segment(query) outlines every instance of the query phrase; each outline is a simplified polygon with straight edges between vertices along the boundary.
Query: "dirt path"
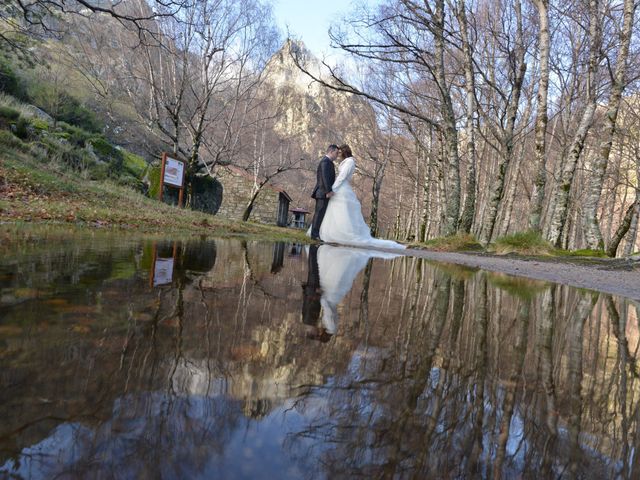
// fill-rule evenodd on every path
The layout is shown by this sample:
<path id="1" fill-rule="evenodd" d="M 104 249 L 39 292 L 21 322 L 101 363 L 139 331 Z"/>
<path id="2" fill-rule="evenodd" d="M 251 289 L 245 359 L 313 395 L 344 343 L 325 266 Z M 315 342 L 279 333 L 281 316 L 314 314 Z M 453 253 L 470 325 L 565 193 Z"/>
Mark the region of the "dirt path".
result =
<path id="1" fill-rule="evenodd" d="M 494 255 L 463 253 L 454 253 L 407 249 L 406 254 L 440 262 L 451 263 L 519 276 L 539 280 L 543 280 L 628 297 L 634 300 L 640 301 L 640 260 L 631 261 L 620 259 L 554 259 L 498 257 Z"/>

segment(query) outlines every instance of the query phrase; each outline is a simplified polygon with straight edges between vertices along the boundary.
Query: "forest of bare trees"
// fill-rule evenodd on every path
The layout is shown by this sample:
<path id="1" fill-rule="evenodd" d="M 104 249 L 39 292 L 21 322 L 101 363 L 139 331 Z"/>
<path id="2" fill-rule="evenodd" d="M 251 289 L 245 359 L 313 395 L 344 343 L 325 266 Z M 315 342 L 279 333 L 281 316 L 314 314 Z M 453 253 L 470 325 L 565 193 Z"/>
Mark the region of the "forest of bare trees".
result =
<path id="1" fill-rule="evenodd" d="M 397 143 L 412 138 L 419 162 L 404 162 L 408 175 L 419 178 L 412 193 L 421 210 L 404 208 L 398 212 L 407 238 L 419 235 L 419 239 L 470 231 L 486 244 L 505 234 L 530 230 L 538 233 L 555 246 L 574 249 L 606 250 L 613 257 L 623 244 L 625 252 L 636 250 L 638 206 L 636 198 L 638 161 L 630 146 L 638 141 L 634 118 L 637 107 L 638 46 L 634 22 L 636 6 L 633 1 L 581 1 L 573 2 L 480 0 L 471 2 L 398 0 L 385 2 L 379 8 L 357 10 L 344 26 L 331 32 L 333 44 L 356 63 L 367 64 L 368 83 L 355 81 L 342 71 L 327 67 L 327 76 L 317 79 L 329 87 L 359 95 L 393 111 L 402 130 L 393 134 Z M 391 76 L 393 88 L 386 88 Z"/>
<path id="2" fill-rule="evenodd" d="M 204 0 L 196 2 L 149 2 L 142 0 L 119 2 L 10 2 L 2 5 L 2 45 L 25 53 L 24 33 L 48 43 L 62 38 L 69 64 L 90 83 L 96 98 L 109 99 L 109 113 L 121 129 L 139 129 L 139 144 L 155 154 L 161 147 L 188 160 L 188 177 L 214 175 L 217 166 L 234 164 L 261 178 L 277 179 L 301 202 L 306 201 L 316 157 L 328 141 L 346 140 L 353 144 L 359 163 L 359 193 L 375 234 L 420 242 L 437 237 L 471 233 L 484 245 L 511 233 L 531 231 L 558 248 L 599 250 L 613 256 L 637 252 L 640 208 L 637 76 L 640 72 L 634 0 L 579 0 L 564 2 L 549 0 L 389 0 L 353 8 L 351 14 L 327 33 L 342 60 L 311 69 L 304 49 L 287 42 L 288 51 L 311 84 L 320 85 L 351 111 L 356 121 L 338 121 L 324 131 L 305 123 L 306 133 L 296 129 L 286 88 L 269 81 L 269 62 L 284 43 L 269 3 L 257 0 Z M 342 118 L 322 106 L 320 118 Z"/>

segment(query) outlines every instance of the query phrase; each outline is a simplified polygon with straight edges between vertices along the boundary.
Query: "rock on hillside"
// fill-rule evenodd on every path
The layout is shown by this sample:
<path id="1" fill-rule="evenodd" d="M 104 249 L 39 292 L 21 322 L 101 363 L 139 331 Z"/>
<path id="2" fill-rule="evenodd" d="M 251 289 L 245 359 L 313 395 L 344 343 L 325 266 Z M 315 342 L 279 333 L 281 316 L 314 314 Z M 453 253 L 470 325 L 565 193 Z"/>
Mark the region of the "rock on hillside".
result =
<path id="1" fill-rule="evenodd" d="M 301 42 L 287 40 L 283 47 L 269 61 L 265 70 L 267 80 L 275 89 L 278 100 L 285 113 L 275 127 L 282 136 L 298 137 L 301 147 L 314 159 L 328 143 L 340 143 L 345 142 L 356 143 L 371 132 L 364 131 L 364 125 L 369 124 L 364 118 L 371 118 L 373 111 L 370 105 L 360 98 L 350 94 L 333 90 L 325 87 L 314 81 L 297 67 L 291 55 L 292 51 L 302 58 L 307 69 L 314 75 L 321 76 L 322 64 Z"/>

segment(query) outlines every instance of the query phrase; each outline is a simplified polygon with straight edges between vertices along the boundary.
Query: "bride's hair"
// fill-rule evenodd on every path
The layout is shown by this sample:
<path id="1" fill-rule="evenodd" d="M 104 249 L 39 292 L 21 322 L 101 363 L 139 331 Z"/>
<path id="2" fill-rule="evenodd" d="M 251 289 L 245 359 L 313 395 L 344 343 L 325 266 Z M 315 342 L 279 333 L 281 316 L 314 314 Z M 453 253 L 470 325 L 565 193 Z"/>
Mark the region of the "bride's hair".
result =
<path id="1" fill-rule="evenodd" d="M 342 144 L 339 148 L 340 152 L 341 152 L 344 159 L 354 156 L 352 154 L 351 148 L 346 144 Z"/>

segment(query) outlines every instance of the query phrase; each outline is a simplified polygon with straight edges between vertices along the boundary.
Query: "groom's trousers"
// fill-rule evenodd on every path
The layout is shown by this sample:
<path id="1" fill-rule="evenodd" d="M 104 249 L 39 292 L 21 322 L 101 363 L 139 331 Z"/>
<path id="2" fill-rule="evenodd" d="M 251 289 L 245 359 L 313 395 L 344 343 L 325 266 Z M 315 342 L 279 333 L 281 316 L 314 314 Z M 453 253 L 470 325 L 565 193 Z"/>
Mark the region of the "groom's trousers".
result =
<path id="1" fill-rule="evenodd" d="M 312 224 L 311 235 L 312 238 L 319 238 L 319 230 L 326 212 L 327 207 L 328 205 L 329 199 L 316 198 L 316 202 L 314 216 Z"/>

